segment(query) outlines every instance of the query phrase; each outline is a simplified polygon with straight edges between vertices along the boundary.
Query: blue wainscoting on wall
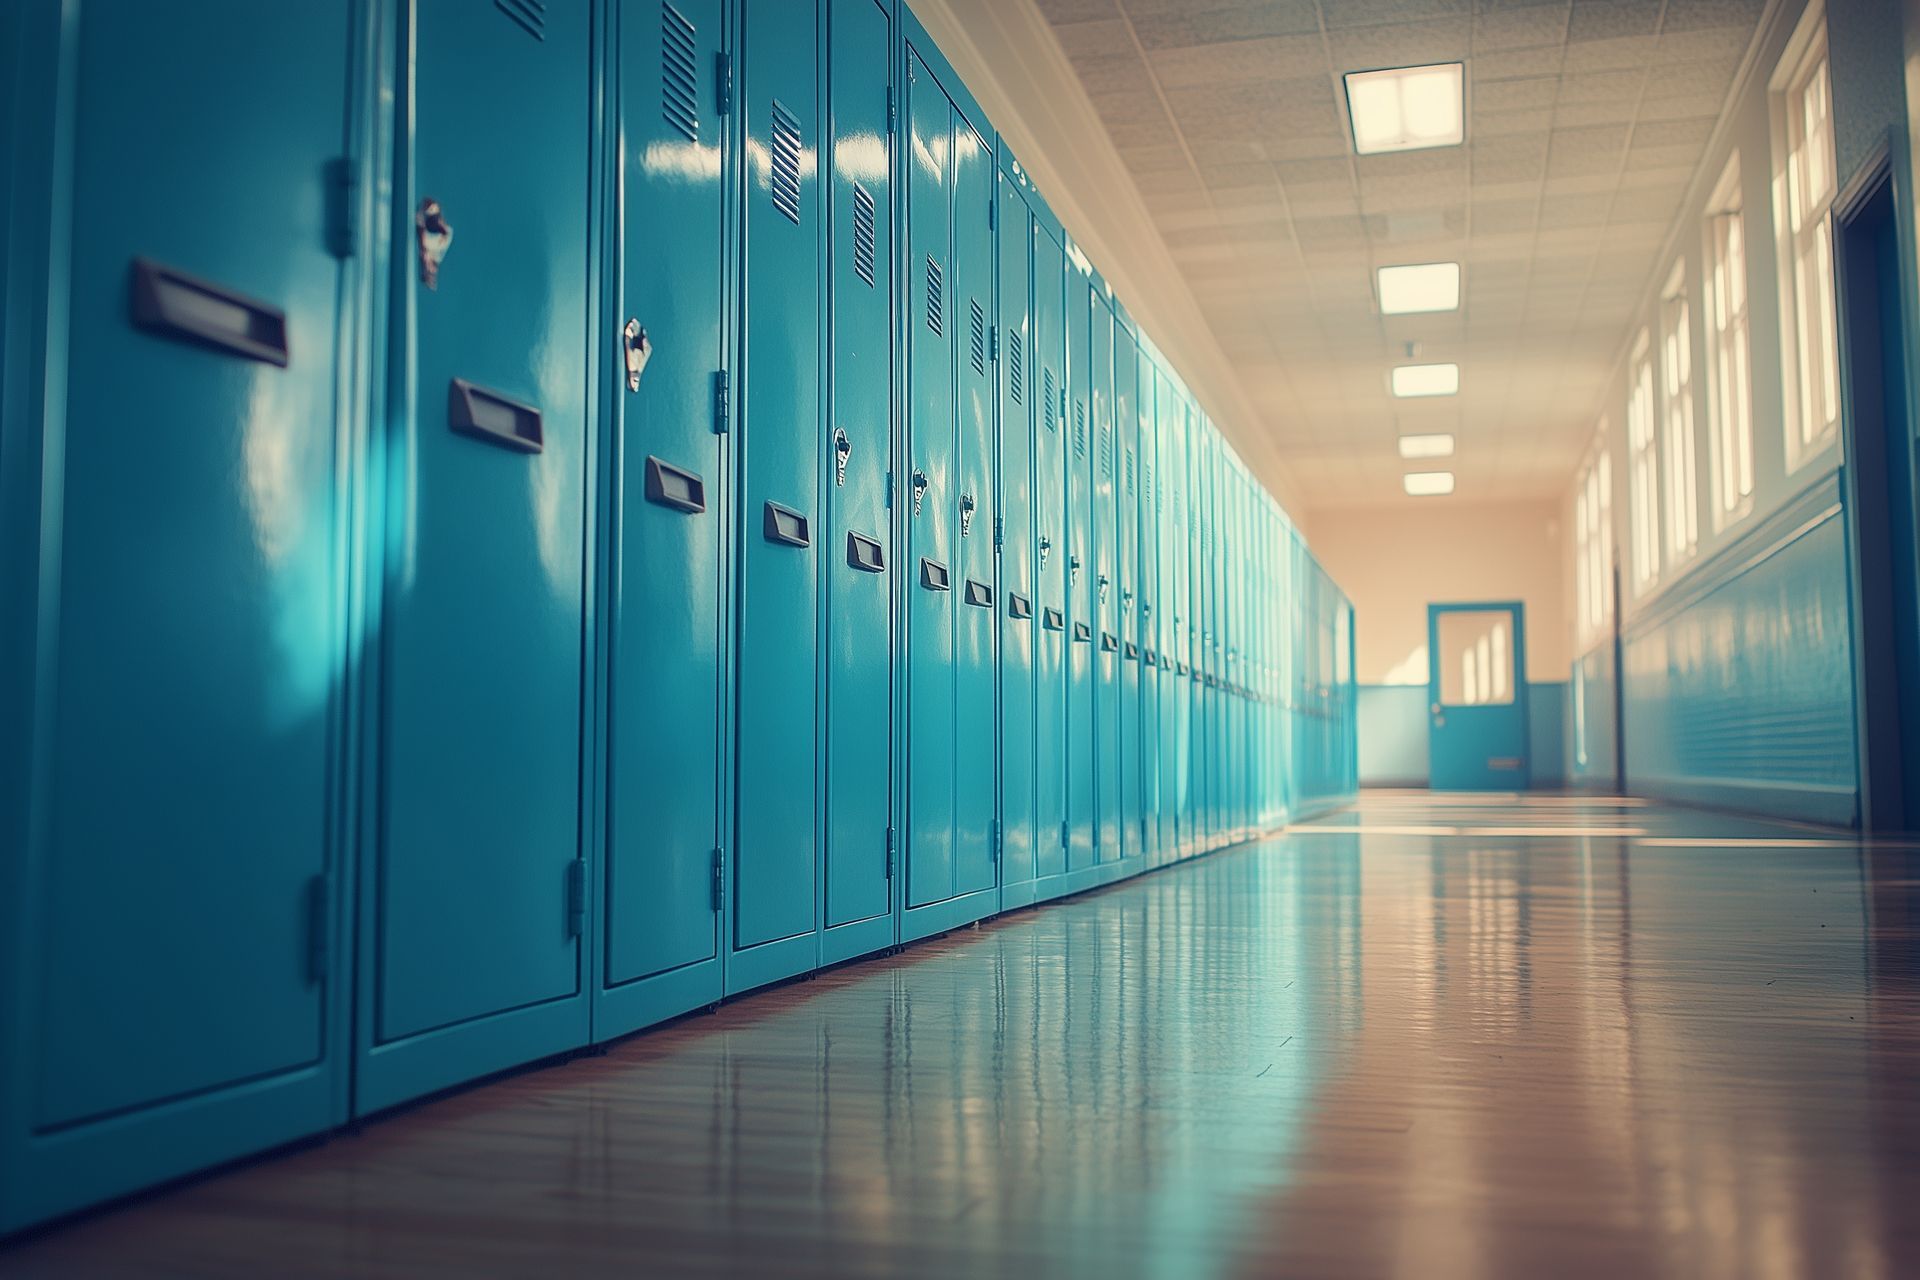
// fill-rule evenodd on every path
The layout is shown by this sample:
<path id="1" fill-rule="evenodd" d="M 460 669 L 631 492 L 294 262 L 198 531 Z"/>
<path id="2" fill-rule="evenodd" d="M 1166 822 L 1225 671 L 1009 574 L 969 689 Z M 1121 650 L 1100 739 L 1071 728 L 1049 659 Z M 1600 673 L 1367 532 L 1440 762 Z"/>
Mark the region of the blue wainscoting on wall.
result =
<path id="1" fill-rule="evenodd" d="M 1569 745 L 1566 768 L 1569 785 L 1580 790 L 1610 791 L 1617 787 L 1616 684 L 1612 638 L 1574 662 L 1567 697 L 1567 741 Z"/>
<path id="2" fill-rule="evenodd" d="M 1567 784 L 1567 711 L 1569 686 L 1564 682 L 1529 682 L 1529 775 L 1532 788 L 1538 790 L 1562 788 Z"/>
<path id="3" fill-rule="evenodd" d="M 1827 476 L 1680 583 L 1631 622 L 1625 636 L 1627 776 L 1632 792 L 1799 820 L 1844 825 L 1857 821 L 1858 802 L 1845 525 L 1838 477 Z"/>

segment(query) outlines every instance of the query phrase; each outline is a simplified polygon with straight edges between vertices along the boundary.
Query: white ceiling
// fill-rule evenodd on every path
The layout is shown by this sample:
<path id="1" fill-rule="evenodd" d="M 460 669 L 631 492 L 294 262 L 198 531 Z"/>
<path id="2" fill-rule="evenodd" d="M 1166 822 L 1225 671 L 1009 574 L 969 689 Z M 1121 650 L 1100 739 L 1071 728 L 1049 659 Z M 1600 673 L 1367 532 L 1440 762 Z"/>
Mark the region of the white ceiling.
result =
<path id="1" fill-rule="evenodd" d="M 1762 0 L 1035 0 L 1082 81 L 1178 266 L 1303 491 L 1317 508 L 1393 501 L 1401 489 L 1400 431 L 1453 430 L 1460 439 L 1454 465 L 1462 500 L 1560 495 L 1589 439 L 1614 360 L 1766 3 Z M 1353 154 L 1339 78 L 1347 71 L 1458 60 L 1468 65 L 1468 141 L 1464 147 L 1364 157 Z M 1464 263 L 1464 304 L 1458 314 L 1381 318 L 1373 301 L 1373 267 L 1439 259 Z M 1387 374 L 1412 341 L 1420 361 L 1459 361 L 1463 391 L 1443 401 L 1394 401 Z"/>

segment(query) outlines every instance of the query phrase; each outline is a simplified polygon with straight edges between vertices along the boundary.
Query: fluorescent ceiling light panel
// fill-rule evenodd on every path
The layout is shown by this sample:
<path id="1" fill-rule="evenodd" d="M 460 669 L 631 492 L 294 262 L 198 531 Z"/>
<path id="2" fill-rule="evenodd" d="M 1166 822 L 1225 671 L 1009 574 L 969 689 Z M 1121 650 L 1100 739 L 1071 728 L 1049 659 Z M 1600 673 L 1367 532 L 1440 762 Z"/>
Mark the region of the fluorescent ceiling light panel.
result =
<path id="1" fill-rule="evenodd" d="M 1398 366 L 1392 370 L 1391 384 L 1393 396 L 1403 398 L 1449 396 L 1457 393 L 1460 385 L 1459 368 L 1455 363 Z"/>
<path id="2" fill-rule="evenodd" d="M 1461 267 L 1455 262 L 1380 267 L 1377 274 L 1379 304 L 1383 315 L 1394 315 L 1453 311 L 1459 309 L 1461 292 Z"/>
<path id="3" fill-rule="evenodd" d="M 1455 480 L 1453 472 L 1410 472 L 1403 477 L 1403 484 L 1406 494 L 1417 497 L 1449 495 L 1454 492 Z"/>
<path id="4" fill-rule="evenodd" d="M 1464 64 L 1456 62 L 1421 66 L 1348 73 L 1344 77 L 1355 148 L 1362 155 L 1457 145 L 1464 141 Z"/>
<path id="5" fill-rule="evenodd" d="M 1404 459 L 1425 459 L 1451 457 L 1455 451 L 1455 437 L 1449 433 L 1427 433 L 1400 436 L 1398 441 L 1399 455 Z"/>

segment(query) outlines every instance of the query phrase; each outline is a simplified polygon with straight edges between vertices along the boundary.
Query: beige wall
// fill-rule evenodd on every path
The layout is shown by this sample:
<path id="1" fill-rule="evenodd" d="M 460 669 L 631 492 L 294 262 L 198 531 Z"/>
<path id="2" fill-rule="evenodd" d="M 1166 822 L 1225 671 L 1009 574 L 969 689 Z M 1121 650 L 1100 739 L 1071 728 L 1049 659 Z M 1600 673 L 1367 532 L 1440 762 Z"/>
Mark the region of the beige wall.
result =
<path id="1" fill-rule="evenodd" d="M 1533 681 L 1565 681 L 1570 667 L 1564 581 L 1569 556 L 1563 552 L 1561 517 L 1556 501 L 1463 505 L 1444 498 L 1384 507 L 1311 512 L 1304 525 L 1310 549 L 1355 605 L 1358 680 L 1363 684 L 1387 682 L 1391 674 L 1406 683 L 1425 683 L 1426 605 L 1436 603 L 1519 599 L 1525 602 L 1529 677 Z"/>

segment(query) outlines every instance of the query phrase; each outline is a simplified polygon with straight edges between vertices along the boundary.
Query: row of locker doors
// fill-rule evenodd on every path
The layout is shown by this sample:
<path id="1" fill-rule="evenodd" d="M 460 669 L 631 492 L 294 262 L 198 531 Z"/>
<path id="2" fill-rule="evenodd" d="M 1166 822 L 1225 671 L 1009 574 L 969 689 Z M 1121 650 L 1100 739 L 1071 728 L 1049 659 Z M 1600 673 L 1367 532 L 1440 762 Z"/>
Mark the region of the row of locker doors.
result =
<path id="1" fill-rule="evenodd" d="M 1124 574 L 1112 469 L 1060 465 L 1073 479 L 1003 497 L 991 343 L 1000 310 L 991 133 L 930 48 L 908 55 L 903 121 L 893 119 L 894 15 L 875 0 L 537 4 L 288 7 L 261 23 L 241 1 L 88 0 L 71 24 L 53 0 L 34 0 L 0 20 L 23 100 L 62 106 L 72 218 L 9 258 L 8 294 L 46 301 L 46 372 L 30 419 L 10 392 L 0 454 L 8 529 L 5 719 L 30 768 L 9 770 L 6 977 L 0 1227 L 30 1220 L 697 1007 L 721 996 L 989 914 L 998 905 L 1003 845 L 1032 850 L 1021 879 L 1114 863 L 1132 841 L 1098 797 L 1124 795 L 1110 726 L 1122 722 L 1113 585 Z M 389 230 L 365 233 L 383 190 L 345 157 L 375 153 L 367 61 L 400 68 Z M 1113 324 L 1073 325 L 1049 388 L 1089 370 L 1114 386 Z M 1002 689 L 1067 689 L 1052 737 L 1038 708 L 1003 771 Z M 1009 513 L 1060 532 L 997 558 Z M 10 144 L 9 174 L 56 174 L 51 152 Z M 1049 795 L 1064 823 L 1059 860 L 1050 861 Z M 904 372 L 907 429 L 895 436 L 895 382 Z M 1108 314 L 1080 275 L 1082 315 Z M 596 74 L 618 109 L 597 119 Z"/>

